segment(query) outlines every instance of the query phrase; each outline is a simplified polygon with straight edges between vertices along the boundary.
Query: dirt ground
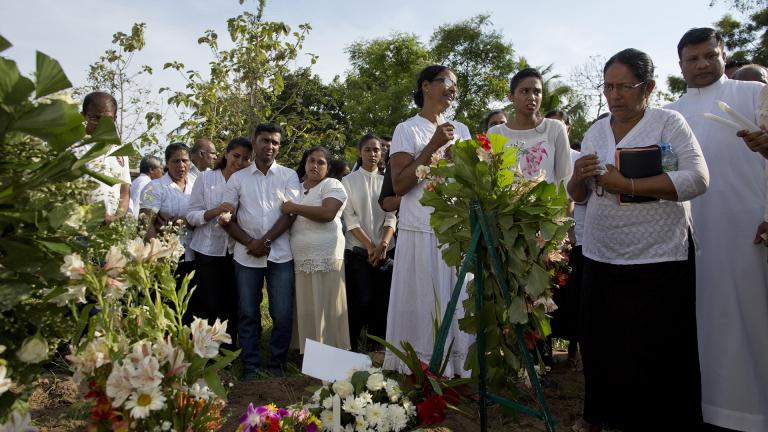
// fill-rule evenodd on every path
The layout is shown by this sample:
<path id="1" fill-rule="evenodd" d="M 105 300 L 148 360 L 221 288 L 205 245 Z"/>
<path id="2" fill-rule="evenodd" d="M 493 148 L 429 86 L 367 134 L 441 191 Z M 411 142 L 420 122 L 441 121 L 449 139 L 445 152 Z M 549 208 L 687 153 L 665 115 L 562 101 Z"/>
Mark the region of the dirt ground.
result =
<path id="1" fill-rule="evenodd" d="M 32 416 L 42 431 L 66 432 L 83 430 L 89 407 L 73 382 L 68 376 L 47 374 L 39 380 L 39 384 L 30 401 Z M 270 378 L 247 382 L 234 382 L 230 390 L 227 411 L 228 419 L 222 431 L 234 431 L 242 414 L 251 401 L 256 406 L 272 402 L 284 406 L 308 399 L 310 395 L 306 388 L 320 384 L 317 380 L 300 375 L 283 378 Z M 583 373 L 572 371 L 567 362 L 565 352 L 556 352 L 554 369 L 544 378 L 542 383 L 551 413 L 557 418 L 557 431 L 568 431 L 580 413 L 583 401 Z M 502 414 L 499 406 L 491 406 L 488 411 L 489 431 L 546 431 L 542 421 L 522 414 L 514 418 Z M 479 431 L 479 409 L 476 401 L 469 399 L 460 406 L 467 415 L 450 411 L 443 426 L 450 431 Z M 533 406 L 533 394 L 521 395 L 521 401 Z M 520 392 L 528 392 L 523 387 Z"/>

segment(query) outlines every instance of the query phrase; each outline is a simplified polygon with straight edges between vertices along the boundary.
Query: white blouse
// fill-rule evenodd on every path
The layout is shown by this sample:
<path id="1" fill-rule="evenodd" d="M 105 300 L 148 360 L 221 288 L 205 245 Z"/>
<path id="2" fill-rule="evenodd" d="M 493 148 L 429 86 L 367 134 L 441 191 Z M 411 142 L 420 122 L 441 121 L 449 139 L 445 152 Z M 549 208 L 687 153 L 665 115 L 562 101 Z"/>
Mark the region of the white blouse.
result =
<path id="1" fill-rule="evenodd" d="M 226 182 L 221 170 L 217 170 L 201 172 L 195 182 L 190 196 L 186 218 L 189 224 L 195 227 L 190 244 L 192 250 L 210 256 L 225 256 L 234 246 L 231 238 L 218 221 L 218 216 L 206 222 L 204 217 L 205 211 L 217 208 L 223 201 Z"/>
<path id="2" fill-rule="evenodd" d="M 341 181 L 346 191 L 348 198 L 343 214 L 346 225 L 346 249 L 351 249 L 356 246 L 365 248 L 360 241 L 350 231 L 355 228 L 360 228 L 373 243 L 377 245 L 381 242 L 385 228 L 390 227 L 395 230 L 397 219 L 394 212 L 384 212 L 378 204 L 378 199 L 381 189 L 384 176 L 376 170 L 369 172 L 361 168 L 344 177 Z M 395 247 L 390 243 L 389 248 Z"/>
<path id="3" fill-rule="evenodd" d="M 708 169 L 698 142 L 682 115 L 673 111 L 649 107 L 640 121 L 619 143 L 615 143 L 609 117 L 596 122 L 587 132 L 582 143 L 582 148 L 592 145 L 602 164 L 615 164 L 615 148 L 632 148 L 669 143 L 678 160 L 678 170 L 666 173 L 674 185 L 679 202 L 662 200 L 643 203 L 619 204 L 617 195 L 605 192 L 602 197 L 593 192 L 588 199 L 584 224 L 583 255 L 591 259 L 612 264 L 640 264 L 670 261 L 682 261 L 688 259 L 688 230 L 691 225 L 689 203 L 685 202 L 706 192 L 709 181 Z"/>
<path id="4" fill-rule="evenodd" d="M 521 149 L 530 149 L 540 145 L 546 152 L 541 161 L 540 167 L 544 174 L 547 182 L 556 184 L 569 178 L 572 170 L 571 151 L 564 123 L 558 120 L 546 118 L 536 128 L 525 130 L 517 130 L 511 129 L 504 124 L 496 125 L 488 130 L 488 134 L 500 134 L 508 139 L 507 147 L 522 141 Z M 525 158 L 519 155 L 520 168 L 525 171 Z"/>
<path id="5" fill-rule="evenodd" d="M 187 213 L 187 209 L 190 195 L 193 188 L 194 180 L 187 179 L 185 189 L 181 190 L 179 186 L 172 180 L 167 172 L 161 177 L 149 182 L 142 192 L 142 196 L 140 205 L 142 209 L 150 209 L 155 212 L 166 218 L 184 218 Z M 190 236 L 187 229 L 181 235 L 181 241 L 186 250 L 185 258 L 188 262 L 193 259 L 193 255 L 189 249 Z"/>
<path id="6" fill-rule="evenodd" d="M 320 206 L 325 198 L 334 198 L 339 200 L 342 204 L 332 221 L 326 222 L 316 222 L 302 216 L 297 217 L 291 228 L 290 243 L 293 255 L 295 269 L 304 273 L 325 272 L 332 270 L 341 270 L 344 256 L 344 239 L 340 217 L 344 209 L 347 199 L 347 195 L 341 182 L 335 179 L 327 177 L 308 191 L 306 195 L 300 193 L 297 203 L 302 205 L 313 206 Z M 304 190 L 303 185 L 300 190 Z"/>
<path id="7" fill-rule="evenodd" d="M 393 136 L 390 151 L 391 155 L 402 152 L 409 154 L 415 159 L 424 149 L 436 131 L 436 126 L 430 121 L 417 114 L 396 126 Z M 432 233 L 433 231 L 430 225 L 430 216 L 434 209 L 431 207 L 423 206 L 420 201 L 427 181 L 421 180 L 412 189 L 402 196 L 399 212 L 399 221 L 400 229 L 405 230 Z M 459 122 L 450 121 L 454 126 L 454 132 L 455 140 L 469 139 L 471 137 L 468 127 Z M 440 149 L 440 153 L 449 145 L 454 143 L 450 142 Z"/>

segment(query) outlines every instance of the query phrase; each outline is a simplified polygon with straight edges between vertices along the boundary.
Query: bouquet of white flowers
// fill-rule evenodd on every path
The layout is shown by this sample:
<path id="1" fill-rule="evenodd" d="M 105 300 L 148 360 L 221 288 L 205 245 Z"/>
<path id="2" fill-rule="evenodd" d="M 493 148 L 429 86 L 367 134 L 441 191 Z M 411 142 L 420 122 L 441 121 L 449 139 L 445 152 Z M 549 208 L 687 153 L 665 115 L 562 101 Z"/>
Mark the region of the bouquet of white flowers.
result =
<path id="1" fill-rule="evenodd" d="M 334 426 L 338 425 L 345 431 L 367 430 L 381 432 L 402 431 L 416 425 L 417 414 L 415 405 L 403 393 L 397 381 L 386 378 L 379 367 L 365 370 L 353 370 L 348 379 L 325 384 L 312 395 L 310 404 L 306 406 L 313 414 L 319 418 L 324 431 L 334 431 Z"/>

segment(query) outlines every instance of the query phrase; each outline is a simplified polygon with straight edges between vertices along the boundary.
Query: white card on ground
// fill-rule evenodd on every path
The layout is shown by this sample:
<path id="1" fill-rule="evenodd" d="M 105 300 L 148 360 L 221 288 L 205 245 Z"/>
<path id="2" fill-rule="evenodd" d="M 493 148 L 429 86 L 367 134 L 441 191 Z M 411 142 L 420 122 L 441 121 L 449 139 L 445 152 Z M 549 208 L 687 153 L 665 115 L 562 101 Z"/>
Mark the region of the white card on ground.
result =
<path id="1" fill-rule="evenodd" d="M 325 381 L 330 382 L 347 379 L 351 369 L 367 369 L 371 367 L 372 361 L 368 355 L 353 352 L 336 348 L 310 339 L 306 339 L 302 369 L 303 374 Z"/>

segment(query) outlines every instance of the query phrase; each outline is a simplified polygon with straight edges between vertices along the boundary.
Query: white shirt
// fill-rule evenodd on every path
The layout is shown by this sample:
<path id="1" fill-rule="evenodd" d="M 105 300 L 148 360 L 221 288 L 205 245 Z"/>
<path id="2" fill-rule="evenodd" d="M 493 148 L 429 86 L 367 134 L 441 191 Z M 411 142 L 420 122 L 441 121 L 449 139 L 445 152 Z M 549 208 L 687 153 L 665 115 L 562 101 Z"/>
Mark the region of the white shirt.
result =
<path id="1" fill-rule="evenodd" d="M 224 194 L 223 202 L 229 202 L 237 208 L 237 223 L 248 235 L 254 238 L 260 238 L 271 229 L 282 215 L 281 208 L 284 200 L 295 200 L 299 194 L 300 184 L 296 172 L 274 162 L 265 175 L 258 169 L 255 163 L 233 174 L 227 182 Z M 283 263 L 293 260 L 290 246 L 288 230 L 275 239 L 271 239 L 271 247 L 268 257 L 256 257 L 248 254 L 246 246 L 236 242 L 234 252 L 234 260 L 243 266 L 261 268 L 267 267 L 267 260 L 277 263 Z"/>
<path id="2" fill-rule="evenodd" d="M 128 159 L 122 156 L 118 157 L 107 155 L 116 150 L 117 146 L 111 146 L 105 154 L 90 161 L 86 164 L 86 168 L 117 179 L 122 182 L 111 186 L 97 180 L 91 179 L 96 185 L 89 195 L 89 203 L 103 203 L 106 210 L 106 214 L 111 215 L 115 214 L 119 208 L 120 200 L 120 190 L 122 184 L 130 184 L 131 180 Z M 93 147 L 93 144 L 87 144 L 77 148 L 72 152 L 80 158 Z"/>
<path id="3" fill-rule="evenodd" d="M 361 242 L 350 231 L 355 228 L 360 228 L 373 243 L 377 245 L 381 242 L 385 227 L 391 227 L 394 231 L 397 221 L 395 212 L 384 212 L 378 204 L 378 199 L 381 189 L 384 176 L 376 170 L 369 172 L 361 168 L 342 178 L 341 182 L 345 188 L 348 199 L 347 204 L 343 212 L 346 225 L 346 249 L 351 249 L 356 246 L 365 248 Z M 395 246 L 391 242 L 389 248 Z"/>
<path id="4" fill-rule="evenodd" d="M 193 186 L 194 181 L 187 178 L 184 191 L 173 181 L 167 172 L 162 177 L 150 181 L 141 193 L 141 203 L 140 205 L 142 209 L 150 209 L 155 212 L 166 218 L 183 218 L 186 216 L 189 199 Z M 194 259 L 193 255 L 189 249 L 190 233 L 186 230 L 180 234 L 181 241 L 185 248 L 185 258 L 188 262 Z"/>
<path id="5" fill-rule="evenodd" d="M 218 222 L 218 216 L 207 222 L 204 217 L 205 212 L 218 207 L 223 201 L 226 182 L 220 169 L 212 171 L 205 171 L 199 174 L 196 180 L 190 196 L 186 220 L 195 227 L 190 244 L 190 248 L 197 252 L 211 256 L 225 256 L 233 245 L 230 236 Z"/>
<path id="6" fill-rule="evenodd" d="M 134 216 L 138 218 L 140 208 L 141 194 L 144 188 L 148 183 L 152 180 L 147 174 L 141 173 L 137 178 L 132 181 L 130 188 L 130 197 L 129 210 Z"/>
<path id="7" fill-rule="evenodd" d="M 615 143 L 609 117 L 596 122 L 586 133 L 582 145 L 592 145 L 602 164 L 615 164 L 615 148 L 630 148 L 669 143 L 678 158 L 678 170 L 666 173 L 674 185 L 678 196 L 679 202 L 662 200 L 643 203 L 619 205 L 617 196 L 606 191 L 602 197 L 593 192 L 589 195 L 584 225 L 583 252 L 586 257 L 598 261 L 613 264 L 640 264 L 670 261 L 685 261 L 688 257 L 689 210 L 685 202 L 705 192 L 709 181 L 707 166 L 696 138 L 682 116 L 677 112 L 655 108 L 647 108 L 643 117 L 619 143 Z"/>
<path id="8" fill-rule="evenodd" d="M 701 113 L 712 113 L 725 118 L 729 117 L 717 106 L 717 101 L 722 101 L 758 125 L 759 95 L 764 85 L 758 83 L 731 80 L 723 77 L 705 88 L 691 88 L 676 102 L 668 106 L 684 115 L 699 140 L 710 171 L 711 181 L 708 192 L 692 201 L 693 221 L 700 250 L 696 260 L 696 295 L 697 323 L 702 384 L 702 412 L 705 422 L 730 429 L 744 431 L 768 431 L 768 311 L 768 247 L 752 244 L 758 224 L 763 220 L 763 208 L 766 189 L 763 174 L 765 159 L 759 154 L 751 151 L 733 129 L 704 118 Z"/>
<path id="9" fill-rule="evenodd" d="M 299 215 L 292 226 L 290 242 L 295 262 L 295 269 L 304 273 L 319 272 L 326 272 L 330 270 L 340 270 L 344 255 L 344 237 L 340 217 L 345 207 L 347 196 L 344 188 L 341 182 L 334 178 L 327 177 L 318 184 L 310 189 L 306 195 L 301 194 L 296 202 L 303 205 L 312 206 L 320 206 L 325 198 L 334 198 L 342 203 L 333 220 L 328 222 L 317 222 Z"/>
<path id="10" fill-rule="evenodd" d="M 401 123 L 395 129 L 390 150 L 391 155 L 402 152 L 407 153 L 416 159 L 426 146 L 436 131 L 436 126 L 431 122 L 417 113 L 416 115 Z M 430 216 L 434 209 L 427 206 L 423 206 L 420 202 L 426 182 L 422 179 L 409 192 L 402 196 L 399 212 L 399 229 L 432 233 L 433 231 L 429 223 Z M 454 132 L 455 140 L 471 139 L 470 131 L 464 124 L 454 121 L 449 122 L 454 125 Z M 453 144 L 453 140 L 441 148 L 440 153 L 449 145 Z"/>
<path id="11" fill-rule="evenodd" d="M 536 128 L 525 130 L 512 130 L 504 124 L 494 126 L 488 130 L 488 134 L 500 134 L 508 139 L 505 148 L 522 141 L 521 149 L 530 149 L 539 144 L 546 150 L 546 154 L 541 161 L 540 166 L 545 175 L 545 180 L 550 183 L 558 184 L 561 180 L 567 180 L 570 176 L 572 169 L 570 148 L 564 123 L 558 120 L 546 118 Z M 524 170 L 526 163 L 524 157 L 518 156 L 520 168 Z"/>

